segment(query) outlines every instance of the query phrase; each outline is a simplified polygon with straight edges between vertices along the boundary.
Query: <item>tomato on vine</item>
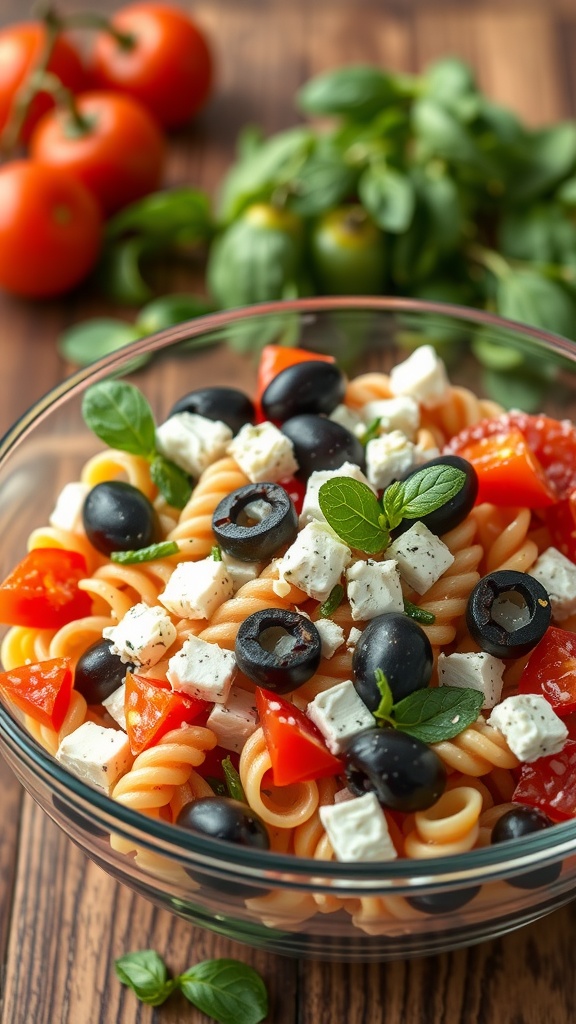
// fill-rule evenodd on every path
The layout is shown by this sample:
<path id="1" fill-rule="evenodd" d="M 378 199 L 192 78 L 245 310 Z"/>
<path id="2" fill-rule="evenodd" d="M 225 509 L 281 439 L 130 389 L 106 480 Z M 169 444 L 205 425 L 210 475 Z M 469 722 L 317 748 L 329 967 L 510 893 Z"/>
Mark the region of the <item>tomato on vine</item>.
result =
<path id="1" fill-rule="evenodd" d="M 386 244 L 384 235 L 360 204 L 347 204 L 329 211 L 318 220 L 312 231 L 310 245 L 313 274 L 321 291 L 327 294 L 381 294 L 384 288 L 386 269 Z"/>

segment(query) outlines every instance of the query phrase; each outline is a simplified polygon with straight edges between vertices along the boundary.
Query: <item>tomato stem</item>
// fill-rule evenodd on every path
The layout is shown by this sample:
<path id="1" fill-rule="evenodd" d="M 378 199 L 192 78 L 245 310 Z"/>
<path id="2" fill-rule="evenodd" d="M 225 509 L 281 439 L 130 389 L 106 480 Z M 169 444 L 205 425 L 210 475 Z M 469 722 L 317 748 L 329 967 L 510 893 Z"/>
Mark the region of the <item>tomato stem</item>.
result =
<path id="1" fill-rule="evenodd" d="M 136 43 L 136 37 L 132 34 L 117 29 L 105 15 L 101 15 L 96 12 L 87 11 L 85 12 L 77 12 L 58 18 L 60 25 L 64 28 L 94 29 L 100 31 L 106 32 L 113 37 L 121 48 L 125 50 L 132 50 Z"/>
<path id="2" fill-rule="evenodd" d="M 39 77 L 45 76 L 61 26 L 59 20 L 51 10 L 47 10 L 43 16 L 46 30 L 44 43 L 35 67 L 27 77 L 18 91 L 13 102 L 7 122 L 0 136 L 0 152 L 5 157 L 10 157 L 17 145 L 27 116 L 34 98 L 41 89 L 38 85 Z"/>

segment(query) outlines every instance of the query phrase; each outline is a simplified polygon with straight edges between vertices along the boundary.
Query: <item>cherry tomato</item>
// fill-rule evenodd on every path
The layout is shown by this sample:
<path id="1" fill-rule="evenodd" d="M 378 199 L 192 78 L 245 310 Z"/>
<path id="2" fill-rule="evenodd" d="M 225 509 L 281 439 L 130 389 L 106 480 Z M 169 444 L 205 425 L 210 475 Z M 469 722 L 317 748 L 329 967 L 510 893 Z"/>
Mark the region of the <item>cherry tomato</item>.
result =
<path id="1" fill-rule="evenodd" d="M 132 38 L 132 44 L 122 44 L 109 33 L 103 32 L 97 36 L 93 53 L 92 79 L 96 87 L 113 89 L 130 95 L 145 105 L 166 128 L 173 128 L 184 124 L 199 111 L 206 101 L 211 89 L 213 73 L 211 53 L 205 36 L 195 23 L 180 9 L 167 4 L 144 2 L 124 7 L 114 15 L 111 21 L 114 28 Z"/>
<path id="2" fill-rule="evenodd" d="M 37 64 L 44 46 L 46 31 L 42 23 L 33 22 L 12 25 L 0 31 L 0 132 L 6 126 L 16 94 L 29 74 Z M 70 40 L 64 35 L 58 35 L 47 69 L 57 76 L 65 87 L 76 93 L 85 87 L 85 73 L 80 56 Z M 21 133 L 22 141 L 27 142 L 35 124 L 42 115 L 54 105 L 53 97 L 42 91 L 33 100 Z"/>
<path id="3" fill-rule="evenodd" d="M 343 770 L 343 763 L 330 753 L 320 732 L 311 720 L 292 703 L 267 690 L 257 687 L 255 692 L 257 705 L 267 747 L 270 756 L 274 785 L 283 786 L 341 774 Z"/>
<path id="4" fill-rule="evenodd" d="M 51 111 L 44 115 L 32 134 L 30 145 L 30 156 L 41 163 L 70 172 L 94 194 L 105 214 L 111 214 L 121 207 L 157 189 L 160 184 L 165 156 L 165 145 L 161 130 L 147 109 L 131 97 L 104 91 L 83 93 L 75 102 L 79 121 L 65 110 Z"/>
<path id="5" fill-rule="evenodd" d="M 0 585 L 0 622 L 9 625 L 17 625 L 42 629 L 57 629 L 69 622 L 90 615 L 92 604 L 90 596 L 78 588 L 78 581 L 87 576 L 87 565 L 82 555 L 74 551 L 52 548 L 38 548 L 29 552 Z"/>
<path id="6" fill-rule="evenodd" d="M 450 450 L 461 456 L 473 465 L 478 478 L 478 490 L 477 503 L 488 502 L 501 506 L 516 506 L 525 505 L 534 509 L 553 505 L 557 500 L 543 469 L 523 435 L 518 429 L 508 427 L 501 431 L 467 443 L 458 444 L 456 439 L 450 443 Z"/>
<path id="7" fill-rule="evenodd" d="M 310 242 L 313 272 L 320 290 L 327 294 L 340 294 L 344 295 L 381 293 L 384 287 L 386 268 L 386 244 L 384 235 L 371 219 L 361 205 L 351 204 L 330 211 L 321 217 L 313 229 Z"/>
<path id="8" fill-rule="evenodd" d="M 563 718 L 576 710 L 576 635 L 566 630 L 552 626 L 547 631 L 542 639 L 532 652 L 519 681 L 519 692 L 539 694 L 545 697 L 559 716 Z"/>
<path id="9" fill-rule="evenodd" d="M 512 798 L 513 802 L 527 805 L 539 808 L 555 822 L 567 820 L 576 816 L 576 741 L 568 738 L 561 753 L 540 758 L 533 762 L 522 765 L 519 780 Z"/>
<path id="10" fill-rule="evenodd" d="M 102 229 L 101 214 L 96 200 L 83 184 L 66 172 L 26 160 L 18 160 L 0 167 L 0 286 L 15 294 L 32 298 L 42 298 L 62 294 L 80 282 L 94 266 L 99 252 Z"/>
<path id="11" fill-rule="evenodd" d="M 42 725 L 48 726 L 57 731 L 61 728 L 70 702 L 73 679 L 70 658 L 57 658 L 38 663 L 25 665 L 0 674 L 0 690 L 9 701 Z"/>
<path id="12" fill-rule="evenodd" d="M 159 741 L 162 736 L 170 730 L 178 728 L 184 723 L 190 723 L 200 716 L 210 705 L 204 700 L 186 697 L 167 688 L 164 681 L 145 678 L 128 672 L 126 678 L 125 708 L 126 712 L 126 729 L 132 753 L 136 755 Z"/>

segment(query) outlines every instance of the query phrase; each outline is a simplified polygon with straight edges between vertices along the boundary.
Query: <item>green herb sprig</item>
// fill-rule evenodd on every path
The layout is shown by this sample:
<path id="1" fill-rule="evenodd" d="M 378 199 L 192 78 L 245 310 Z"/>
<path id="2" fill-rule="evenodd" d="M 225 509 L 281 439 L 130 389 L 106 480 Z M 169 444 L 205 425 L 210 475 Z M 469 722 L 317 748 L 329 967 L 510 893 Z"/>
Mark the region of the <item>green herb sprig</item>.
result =
<path id="1" fill-rule="evenodd" d="M 428 744 L 435 743 L 450 739 L 459 734 L 477 719 L 485 697 L 482 692 L 475 689 L 445 686 L 420 688 L 395 704 L 390 686 L 382 670 L 377 669 L 375 674 L 377 686 L 381 696 L 380 702 L 373 714 L 379 724 L 391 726 Z"/>

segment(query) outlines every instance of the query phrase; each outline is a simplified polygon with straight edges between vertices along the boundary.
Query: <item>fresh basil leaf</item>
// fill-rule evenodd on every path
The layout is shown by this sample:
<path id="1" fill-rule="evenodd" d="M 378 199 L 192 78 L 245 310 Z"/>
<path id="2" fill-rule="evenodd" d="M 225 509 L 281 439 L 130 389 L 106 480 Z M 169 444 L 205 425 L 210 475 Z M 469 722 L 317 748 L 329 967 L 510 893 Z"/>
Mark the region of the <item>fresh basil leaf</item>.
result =
<path id="1" fill-rule="evenodd" d="M 230 756 L 226 756 L 221 762 L 228 794 L 231 798 L 239 801 L 243 803 L 247 802 L 239 774 L 233 765 Z"/>
<path id="2" fill-rule="evenodd" d="M 345 163 L 341 154 L 336 148 L 320 147 L 309 155 L 290 183 L 290 195 L 288 201 L 289 208 L 299 215 L 306 217 L 313 217 L 339 204 L 354 189 L 356 178 L 356 171 Z"/>
<path id="3" fill-rule="evenodd" d="M 178 554 L 179 550 L 178 544 L 174 541 L 164 541 L 135 550 L 117 551 L 112 551 L 110 555 L 111 561 L 120 564 L 137 564 L 159 559 L 173 555 Z"/>
<path id="4" fill-rule="evenodd" d="M 142 263 L 150 249 L 150 245 L 147 239 L 142 237 L 131 237 L 126 239 L 114 240 L 104 246 L 96 271 L 96 284 L 108 299 L 121 305 L 139 306 L 152 299 L 154 293 L 142 275 Z"/>
<path id="5" fill-rule="evenodd" d="M 291 180 L 315 145 L 314 133 L 308 128 L 299 126 L 283 132 L 278 133 L 269 138 L 234 165 L 228 173 L 221 186 L 218 207 L 220 219 L 227 224 L 239 216 L 247 206 L 256 201 L 265 201 L 270 199 L 275 188 L 285 182 Z"/>
<path id="6" fill-rule="evenodd" d="M 322 512 L 331 527 L 343 541 L 353 548 L 370 554 L 382 551 L 388 542 L 388 533 L 380 525 L 380 507 L 375 495 L 369 486 L 359 481 L 345 477 L 334 477 L 321 485 L 319 492 L 319 503 Z"/>
<path id="7" fill-rule="evenodd" d="M 296 100 L 301 110 L 313 115 L 338 115 L 363 120 L 376 115 L 386 106 L 397 98 L 398 93 L 392 77 L 375 67 L 368 65 L 351 65 L 323 73 L 308 81 L 297 93 Z"/>
<path id="8" fill-rule="evenodd" d="M 436 620 L 435 614 L 414 604 L 404 597 L 404 612 L 416 621 L 423 624 L 428 625 L 434 624 Z"/>
<path id="9" fill-rule="evenodd" d="M 161 957 L 153 950 L 145 950 L 124 955 L 114 961 L 114 965 L 116 973 L 121 983 L 130 987 L 141 1001 L 152 1006 L 159 1006 L 163 1004 L 177 986 L 177 982 L 169 979 L 167 969 Z"/>
<path id="10" fill-rule="evenodd" d="M 375 672 L 376 683 L 381 696 L 381 699 L 378 706 L 373 712 L 374 716 L 377 720 L 389 723 L 391 722 L 391 716 L 393 708 L 393 694 L 387 679 L 383 671 L 378 668 Z"/>
<path id="11" fill-rule="evenodd" d="M 232 959 L 216 959 L 201 962 L 181 975 L 178 980 L 181 991 L 188 1000 L 208 1016 L 222 1024 L 258 1024 L 266 1018 L 268 1011 L 268 999 L 265 985 L 260 975 L 252 967 Z"/>
<path id="12" fill-rule="evenodd" d="M 196 189 L 181 187 L 153 193 L 125 207 L 107 222 L 106 231 L 107 239 L 117 239 L 128 234 L 142 235 L 162 241 L 177 239 L 183 236 L 188 240 L 194 239 L 201 240 L 209 239 L 213 233 L 214 228 L 208 195 Z"/>
<path id="13" fill-rule="evenodd" d="M 484 696 L 481 691 L 468 688 L 442 686 L 429 687 L 415 691 L 394 705 L 393 714 L 395 727 L 426 743 L 434 743 L 453 738 L 475 721 L 483 704 Z"/>
<path id="14" fill-rule="evenodd" d="M 576 226 L 563 207 L 556 203 L 547 202 L 539 204 L 530 209 L 510 209 L 501 220 L 498 232 L 499 248 L 504 255 L 515 260 L 532 261 L 542 264 L 559 264 L 576 266 Z"/>
<path id="15" fill-rule="evenodd" d="M 409 176 L 384 164 L 376 162 L 367 168 L 360 177 L 358 188 L 360 199 L 379 227 L 386 231 L 398 234 L 406 231 L 411 223 L 415 208 L 415 195 L 413 185 Z"/>
<path id="16" fill-rule="evenodd" d="M 497 310 L 502 316 L 556 333 L 569 338 L 576 338 L 576 302 L 563 286 L 551 280 L 535 269 L 527 268 L 513 269 L 498 280 L 496 296 Z"/>
<path id="17" fill-rule="evenodd" d="M 111 447 L 146 457 L 151 457 L 155 451 L 155 423 L 149 404 L 138 388 L 124 381 L 103 381 L 92 386 L 85 393 L 82 405 L 82 413 L 87 426 L 103 441 Z"/>
<path id="18" fill-rule="evenodd" d="M 151 478 L 168 504 L 178 509 L 183 509 L 188 501 L 192 493 L 192 486 L 189 475 L 177 465 L 156 452 L 151 462 L 150 469 Z"/>
<path id="19" fill-rule="evenodd" d="M 424 77 L 424 84 L 427 94 L 437 102 L 452 108 L 457 99 L 474 93 L 476 89 L 475 81 L 470 67 L 460 59 L 453 57 L 447 57 L 437 61 L 427 68 Z"/>
<path id="20" fill-rule="evenodd" d="M 85 366 L 123 347 L 138 338 L 141 334 L 136 327 L 124 321 L 111 318 L 102 317 L 88 320 L 74 325 L 66 330 L 60 337 L 57 345 L 60 356 L 64 359 L 80 367 Z"/>
<path id="21" fill-rule="evenodd" d="M 405 481 L 400 482 L 400 487 L 403 499 L 402 519 L 418 519 L 427 514 L 434 511 L 452 499 L 464 487 L 466 480 L 466 473 L 454 467 L 437 465 L 423 468 Z"/>
<path id="22" fill-rule="evenodd" d="M 576 125 L 572 122 L 559 123 L 525 134 L 522 156 L 522 173 L 515 176 L 513 187 L 510 192 L 510 199 L 516 205 L 530 203 L 552 190 L 566 177 L 574 173 L 576 166 Z"/>
<path id="23" fill-rule="evenodd" d="M 341 584 L 336 584 L 333 588 L 325 602 L 318 607 L 318 614 L 323 618 L 330 618 L 339 606 L 344 598 L 345 593 L 344 588 Z"/>
<path id="24" fill-rule="evenodd" d="M 299 238 L 285 230 L 262 223 L 246 216 L 229 226 L 212 246 L 207 267 L 207 277 L 210 291 L 219 305 L 225 308 L 281 299 L 287 283 L 293 281 L 299 270 L 300 242 Z"/>
<path id="25" fill-rule="evenodd" d="M 141 335 L 153 334 L 172 326 L 208 313 L 213 311 L 214 305 L 203 297 L 185 294 L 170 294 L 153 300 L 140 310 L 135 326 Z"/>
<path id="26" fill-rule="evenodd" d="M 424 146 L 429 157 L 442 158 L 460 164 L 468 165 L 486 170 L 486 160 L 468 129 L 444 106 L 430 97 L 422 97 L 413 105 L 411 117 L 414 133 Z"/>

